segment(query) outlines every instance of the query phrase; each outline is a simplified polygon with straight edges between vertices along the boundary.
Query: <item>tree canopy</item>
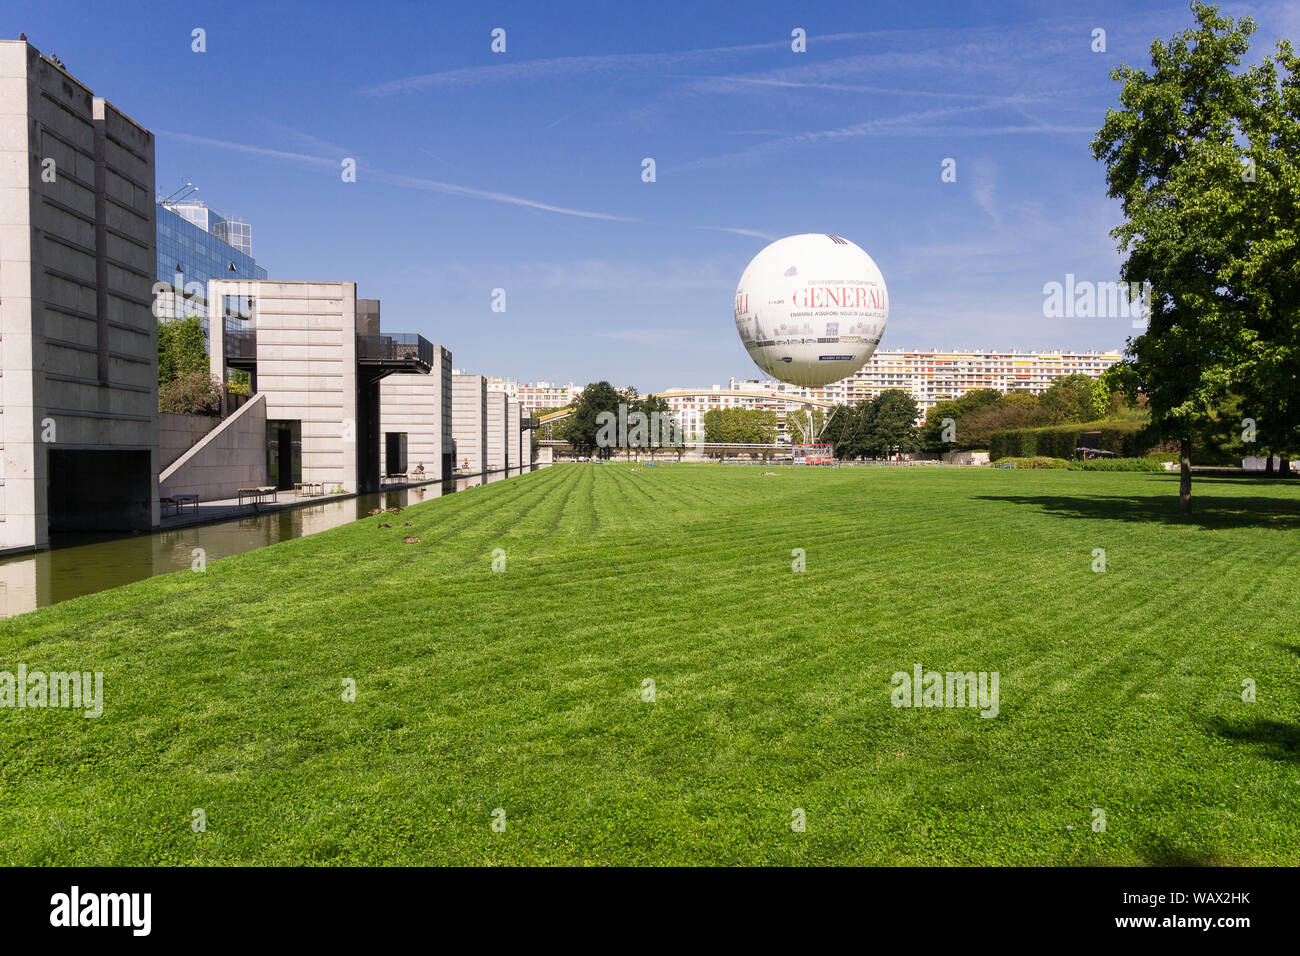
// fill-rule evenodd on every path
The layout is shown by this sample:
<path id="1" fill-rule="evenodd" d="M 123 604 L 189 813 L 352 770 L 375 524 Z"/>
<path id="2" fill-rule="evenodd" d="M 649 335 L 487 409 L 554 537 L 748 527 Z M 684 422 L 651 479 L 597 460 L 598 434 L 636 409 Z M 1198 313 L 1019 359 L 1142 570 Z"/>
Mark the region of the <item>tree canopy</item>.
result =
<path id="1" fill-rule="evenodd" d="M 1181 446 L 1180 513 L 1191 512 L 1191 457 L 1194 446 L 1223 431 L 1222 411 L 1234 390 L 1258 406 L 1258 417 L 1269 419 L 1274 448 L 1294 449 L 1298 253 L 1297 234 L 1300 93 L 1294 55 L 1284 40 L 1277 55 L 1250 69 L 1240 68 L 1256 25 L 1248 18 L 1219 17 L 1216 7 L 1193 2 L 1196 27 L 1152 44 L 1150 72 L 1126 65 L 1111 74 L 1121 84 L 1119 108 L 1111 108 L 1092 145 L 1093 156 L 1106 164 L 1108 195 L 1119 200 L 1125 220 L 1111 232 L 1124 256 L 1120 277 L 1132 287 L 1146 284 L 1151 291 L 1149 327 L 1130 341 L 1126 354 L 1130 386 L 1148 397 L 1154 430 Z"/>

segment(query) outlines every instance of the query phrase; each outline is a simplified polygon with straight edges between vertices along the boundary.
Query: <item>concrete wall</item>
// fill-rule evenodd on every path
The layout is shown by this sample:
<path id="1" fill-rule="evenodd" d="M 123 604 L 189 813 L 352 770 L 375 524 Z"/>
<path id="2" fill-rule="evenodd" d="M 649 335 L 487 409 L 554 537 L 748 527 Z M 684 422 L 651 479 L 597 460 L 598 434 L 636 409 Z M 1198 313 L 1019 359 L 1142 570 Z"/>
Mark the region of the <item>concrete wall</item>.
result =
<path id="1" fill-rule="evenodd" d="M 113 516 L 133 528 L 157 523 L 158 428 L 156 374 L 156 322 L 150 306 L 156 264 L 154 137 L 22 40 L 0 42 L 0 520 L 0 551 L 47 546 L 50 521 L 50 451 L 130 453 L 129 477 L 113 485 L 113 499 L 92 502 L 97 519 Z M 76 482 L 61 481 L 65 522 L 84 509 L 74 499 Z M 84 463 L 91 458 L 59 454 L 58 461 Z"/>
<path id="2" fill-rule="evenodd" d="M 213 416 L 169 414 L 159 414 L 159 463 L 161 468 L 166 469 L 207 434 L 219 425 L 221 420 Z"/>
<path id="3" fill-rule="evenodd" d="M 520 430 L 519 437 L 519 460 L 521 468 L 521 473 L 529 473 L 532 469 L 532 429 Z"/>
<path id="4" fill-rule="evenodd" d="M 380 386 L 381 475 L 389 473 L 383 433 L 404 431 L 407 435 L 407 473 L 413 478 L 417 464 L 423 462 L 426 479 L 450 478 L 452 474 L 442 474 L 444 454 L 450 455 L 452 438 L 452 357 L 448 349 L 435 345 L 433 367 L 429 374 L 393 374 L 382 380 Z"/>
<path id="5" fill-rule="evenodd" d="M 454 468 L 457 473 L 478 474 L 484 471 L 487 442 L 487 400 L 486 381 L 482 375 L 452 374 L 452 427 L 455 450 Z"/>
<path id="6" fill-rule="evenodd" d="M 508 417 L 507 413 L 508 397 L 504 392 L 487 392 L 486 426 L 487 430 L 487 471 L 492 472 L 507 472 L 509 466 Z"/>
<path id="7" fill-rule="evenodd" d="M 207 287 L 211 311 L 210 350 L 213 373 L 228 379 L 224 356 L 224 295 L 253 296 L 253 317 L 250 324 L 256 331 L 256 392 L 266 398 L 265 420 L 299 420 L 302 428 L 302 481 L 312 481 L 350 492 L 358 491 L 358 449 L 359 421 L 356 342 L 357 302 L 355 282 L 334 283 L 212 280 Z"/>
<path id="8" fill-rule="evenodd" d="M 267 463 L 266 396 L 258 393 L 184 454 L 160 475 L 161 495 L 198 494 L 204 502 L 235 497 L 241 488 L 267 485 Z"/>
<path id="9" fill-rule="evenodd" d="M 515 401 L 508 401 L 506 414 L 507 424 L 506 434 L 507 454 L 510 474 L 515 475 L 521 473 L 521 459 L 519 440 L 522 415 L 519 403 Z"/>

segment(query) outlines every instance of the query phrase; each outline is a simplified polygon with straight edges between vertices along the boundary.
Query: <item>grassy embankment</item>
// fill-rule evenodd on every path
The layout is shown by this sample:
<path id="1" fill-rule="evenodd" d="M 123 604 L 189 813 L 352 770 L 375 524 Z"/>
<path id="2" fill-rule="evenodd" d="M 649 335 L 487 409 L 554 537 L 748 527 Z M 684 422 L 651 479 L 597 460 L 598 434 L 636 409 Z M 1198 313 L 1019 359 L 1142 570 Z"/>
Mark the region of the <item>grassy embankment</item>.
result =
<path id="1" fill-rule="evenodd" d="M 410 508 L 383 530 L 377 518 L 0 622 L 0 670 L 103 670 L 105 713 L 92 721 L 70 710 L 0 710 L 0 863 L 953 863 L 1300 863 L 1300 482 L 1197 480 L 1195 517 L 1176 518 L 1176 476 L 983 469 L 814 469 L 666 466 L 638 470 L 621 465 L 565 465 Z M 891 674 L 925 669 L 1000 673 L 999 713 L 891 707 Z M 806 550 L 807 572 L 791 572 L 794 548 Z M 1258 702 L 1242 702 L 1245 678 L 1256 681 Z M 807 832 L 791 831 L 794 809 L 806 811 Z M 206 812 L 207 832 L 192 832 L 194 809 Z M 490 571 L 495 548 L 505 550 L 505 572 Z M 356 702 L 343 701 L 343 680 L 356 680 Z M 1093 831 L 1094 807 L 1106 811 L 1106 831 Z M 1106 551 L 1106 572 L 1092 571 L 1096 548 Z M 505 831 L 492 829 L 494 809 L 505 810 Z"/>

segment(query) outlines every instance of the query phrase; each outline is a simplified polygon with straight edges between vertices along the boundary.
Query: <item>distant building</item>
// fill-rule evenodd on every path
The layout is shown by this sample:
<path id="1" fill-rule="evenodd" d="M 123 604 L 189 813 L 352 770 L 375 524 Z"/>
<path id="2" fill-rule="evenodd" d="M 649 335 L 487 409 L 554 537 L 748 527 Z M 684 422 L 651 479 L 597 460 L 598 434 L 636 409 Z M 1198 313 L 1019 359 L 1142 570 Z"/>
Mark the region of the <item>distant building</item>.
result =
<path id="1" fill-rule="evenodd" d="M 516 380 L 505 379 L 501 377 L 490 376 L 485 379 L 487 392 L 504 393 L 509 400 L 514 400 L 517 392 L 518 384 Z"/>
<path id="2" fill-rule="evenodd" d="M 583 389 L 571 382 L 563 385 L 542 381 L 535 383 L 520 383 L 516 380 L 488 376 L 485 380 L 487 393 L 496 392 L 504 393 L 509 400 L 518 402 L 525 415 L 543 409 L 567 407 L 580 397 Z"/>
<path id="3" fill-rule="evenodd" d="M 516 399 L 525 413 L 533 413 L 540 409 L 568 407 L 580 398 L 583 388 L 571 382 L 563 385 L 541 381 L 539 382 L 519 385 L 516 392 Z"/>
<path id="4" fill-rule="evenodd" d="M 163 321 L 197 315 L 202 319 L 205 332 L 209 330 L 206 289 L 208 281 L 236 279 L 266 280 L 268 272 L 253 259 L 251 225 L 238 220 L 225 219 L 198 201 L 175 203 L 161 200 L 157 205 L 157 277 L 155 314 Z M 179 287 L 184 298 L 179 302 L 174 292 Z"/>
<path id="5" fill-rule="evenodd" d="M 898 349 L 877 351 L 862 369 L 849 378 L 816 389 L 769 380 L 731 378 L 726 389 L 716 384 L 708 389 L 673 388 L 658 394 L 667 400 L 688 440 L 704 438 L 703 414 L 712 409 L 735 407 L 777 411 L 780 440 L 787 440 L 785 421 L 787 411 L 819 406 L 827 408 L 869 400 L 890 389 L 902 389 L 912 395 L 924 415 L 934 405 L 978 389 L 1043 393 L 1055 379 L 1081 373 L 1095 378 L 1121 359 L 1119 352 L 1019 351 L 918 351 Z"/>
<path id="6" fill-rule="evenodd" d="M 208 208 L 204 201 L 188 199 L 183 201 L 166 203 L 168 208 L 182 218 L 196 226 L 206 233 L 234 248 L 249 259 L 253 258 L 251 225 L 241 220 L 225 218 Z"/>
<path id="7" fill-rule="evenodd" d="M 47 547 L 51 531 L 148 530 L 158 519 L 157 325 L 150 308 L 155 266 L 154 136 L 70 74 L 62 64 L 21 40 L 0 42 L 0 256 L 0 336 L 0 552 Z"/>

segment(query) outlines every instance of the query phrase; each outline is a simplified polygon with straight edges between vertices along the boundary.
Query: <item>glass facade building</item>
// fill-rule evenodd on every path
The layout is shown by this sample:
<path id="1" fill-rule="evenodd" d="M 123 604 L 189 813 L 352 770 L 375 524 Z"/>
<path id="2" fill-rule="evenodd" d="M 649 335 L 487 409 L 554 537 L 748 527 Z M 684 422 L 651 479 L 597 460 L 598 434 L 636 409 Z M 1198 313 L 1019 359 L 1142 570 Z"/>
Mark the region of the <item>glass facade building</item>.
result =
<path id="1" fill-rule="evenodd" d="M 250 258 L 253 256 L 252 247 L 251 225 L 241 220 L 227 219 L 209 208 L 201 201 L 167 202 L 167 208 L 189 222 L 228 244 Z"/>
<path id="2" fill-rule="evenodd" d="M 197 283 L 203 291 L 191 287 L 188 300 L 179 304 L 173 295 L 165 295 L 158 309 L 159 318 L 165 319 L 199 315 L 207 329 L 206 287 L 209 279 L 238 279 L 265 280 L 269 273 L 251 257 L 251 226 L 245 223 L 226 220 L 205 207 L 193 204 L 165 206 L 159 202 L 157 206 L 157 280 L 173 288 L 179 285 L 183 289 Z M 227 237 L 236 239 L 240 245 L 233 244 Z"/>

